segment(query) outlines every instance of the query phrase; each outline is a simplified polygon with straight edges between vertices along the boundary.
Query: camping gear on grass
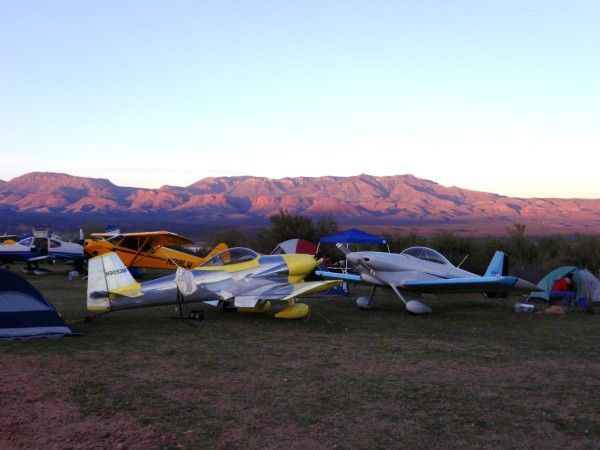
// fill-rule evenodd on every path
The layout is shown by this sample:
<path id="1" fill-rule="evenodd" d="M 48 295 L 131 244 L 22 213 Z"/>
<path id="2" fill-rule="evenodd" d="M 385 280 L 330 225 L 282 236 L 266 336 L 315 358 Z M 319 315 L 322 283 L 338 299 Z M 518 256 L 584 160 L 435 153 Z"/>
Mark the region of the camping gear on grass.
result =
<path id="1" fill-rule="evenodd" d="M 551 299 L 551 292 L 554 282 L 570 274 L 573 274 L 574 296 L 575 302 L 580 306 L 585 303 L 586 307 L 592 303 L 596 303 L 600 302 L 600 282 L 595 276 L 585 269 L 575 266 L 562 266 L 550 272 L 537 284 L 544 291 L 538 292 L 534 292 L 529 296 L 528 301 L 535 300 L 542 300 L 548 303 Z"/>

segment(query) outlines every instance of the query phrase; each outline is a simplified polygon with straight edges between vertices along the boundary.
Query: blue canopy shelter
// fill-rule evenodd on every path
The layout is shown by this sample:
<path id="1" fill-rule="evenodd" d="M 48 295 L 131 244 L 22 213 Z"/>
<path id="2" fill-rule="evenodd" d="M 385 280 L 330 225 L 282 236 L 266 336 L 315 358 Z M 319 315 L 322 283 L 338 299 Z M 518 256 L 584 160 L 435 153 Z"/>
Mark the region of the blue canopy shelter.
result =
<path id="1" fill-rule="evenodd" d="M 386 239 L 363 231 L 358 229 L 351 229 L 339 233 L 321 238 L 319 242 L 322 243 L 332 243 L 336 244 L 338 243 L 347 244 L 352 243 L 377 244 L 386 245 L 389 253 L 389 246 Z"/>
<path id="2" fill-rule="evenodd" d="M 388 243 L 386 239 L 366 232 L 358 229 L 353 228 L 339 233 L 321 238 L 319 242 L 319 247 L 321 243 L 345 244 L 347 246 L 350 244 L 373 244 L 386 245 L 388 252 L 390 251 Z M 340 270 L 344 273 L 349 272 L 348 262 L 345 258 L 342 265 L 333 266 L 328 268 L 330 270 Z"/>

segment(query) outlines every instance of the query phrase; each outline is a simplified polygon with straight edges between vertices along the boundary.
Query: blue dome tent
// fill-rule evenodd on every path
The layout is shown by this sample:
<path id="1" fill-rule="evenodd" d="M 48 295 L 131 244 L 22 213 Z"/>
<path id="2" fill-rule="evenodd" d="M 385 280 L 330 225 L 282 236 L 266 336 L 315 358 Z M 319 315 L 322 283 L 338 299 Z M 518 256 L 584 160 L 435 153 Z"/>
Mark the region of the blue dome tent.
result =
<path id="1" fill-rule="evenodd" d="M 71 335 L 79 335 L 79 333 L 73 332 L 63 321 L 53 306 L 40 291 L 20 276 L 6 269 L 0 269 L 0 341 L 21 339 L 44 338 L 53 338 Z"/>

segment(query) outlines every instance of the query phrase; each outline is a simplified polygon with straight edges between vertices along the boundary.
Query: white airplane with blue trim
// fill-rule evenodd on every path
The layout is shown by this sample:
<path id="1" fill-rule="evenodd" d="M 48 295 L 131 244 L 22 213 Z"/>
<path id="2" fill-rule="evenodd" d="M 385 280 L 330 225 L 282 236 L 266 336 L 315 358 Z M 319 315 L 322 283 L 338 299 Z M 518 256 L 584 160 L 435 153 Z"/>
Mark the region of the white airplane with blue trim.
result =
<path id="1" fill-rule="evenodd" d="M 357 305 L 362 309 L 372 309 L 374 305 L 374 295 L 378 287 L 390 287 L 405 305 L 408 312 L 415 314 L 426 314 L 433 310 L 421 302 L 421 294 L 480 293 L 488 297 L 505 297 L 510 293 L 528 293 L 541 290 L 538 286 L 523 279 L 508 275 L 508 259 L 503 252 L 497 251 L 483 276 L 477 275 L 454 266 L 440 253 L 428 247 L 411 247 L 399 254 L 373 251 L 351 252 L 341 244 L 337 244 L 356 273 L 341 273 L 317 270 L 316 274 L 324 278 L 363 283 L 371 286 L 370 295 L 357 298 Z"/>
<path id="2" fill-rule="evenodd" d="M 44 261 L 55 261 L 59 260 L 72 262 L 74 267 L 79 270 L 83 270 L 84 261 L 88 258 L 84 253 L 83 246 L 77 242 L 68 242 L 55 235 L 48 236 L 48 226 L 35 226 L 33 229 L 33 236 L 24 238 L 15 243 L 0 245 L 0 265 L 8 266 L 12 262 L 25 262 L 26 266 L 23 270 L 30 273 L 41 274 L 47 273 L 49 271 L 39 267 L 38 263 Z M 83 233 L 80 229 L 80 241 L 83 241 Z"/>

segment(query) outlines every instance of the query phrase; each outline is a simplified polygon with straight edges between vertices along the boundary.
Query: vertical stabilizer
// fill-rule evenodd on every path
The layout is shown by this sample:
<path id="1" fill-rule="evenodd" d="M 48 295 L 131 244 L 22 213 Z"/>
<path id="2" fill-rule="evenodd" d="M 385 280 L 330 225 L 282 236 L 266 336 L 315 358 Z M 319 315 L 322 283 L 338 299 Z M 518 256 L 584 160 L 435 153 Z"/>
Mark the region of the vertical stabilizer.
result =
<path id="1" fill-rule="evenodd" d="M 111 252 L 90 259 L 88 266 L 88 279 L 87 302 L 88 310 L 95 311 L 110 311 L 110 299 L 109 294 L 118 294 L 130 297 L 139 295 L 140 287 L 116 253 Z"/>
<path id="2" fill-rule="evenodd" d="M 498 277 L 508 275 L 509 269 L 508 257 L 501 251 L 496 251 L 484 275 L 486 277 Z"/>

